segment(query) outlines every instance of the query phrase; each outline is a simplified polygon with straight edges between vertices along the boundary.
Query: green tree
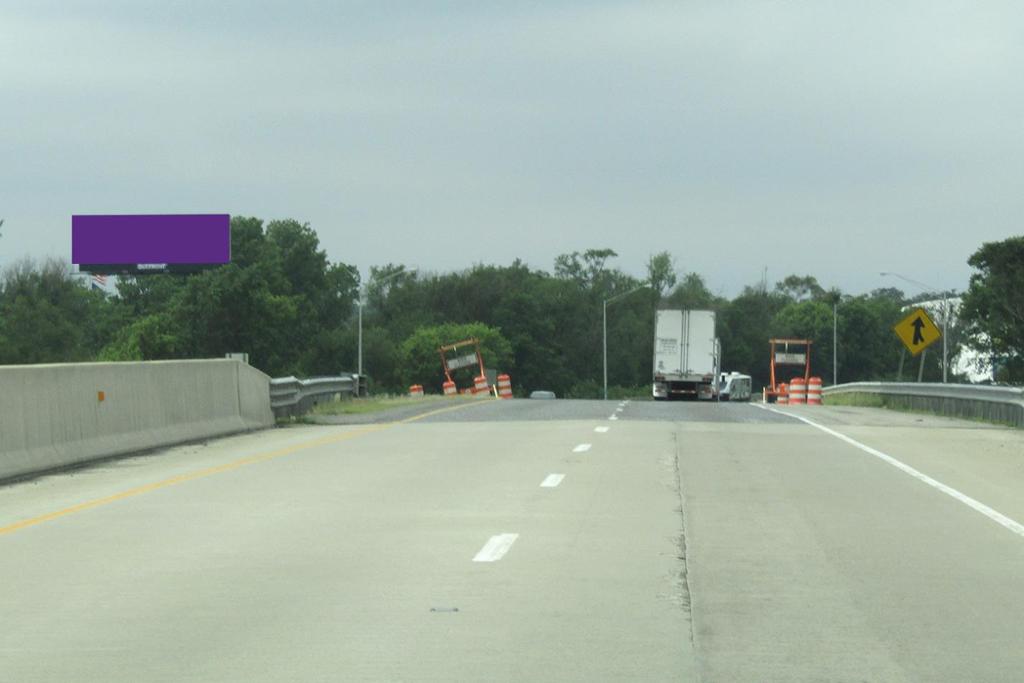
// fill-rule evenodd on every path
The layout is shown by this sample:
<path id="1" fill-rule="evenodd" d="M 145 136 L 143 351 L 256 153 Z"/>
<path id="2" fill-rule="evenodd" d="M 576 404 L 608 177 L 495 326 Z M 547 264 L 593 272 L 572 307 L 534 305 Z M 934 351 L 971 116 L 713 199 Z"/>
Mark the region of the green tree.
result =
<path id="1" fill-rule="evenodd" d="M 675 287 L 677 280 L 674 261 L 667 250 L 650 256 L 647 265 L 647 281 L 659 299 Z"/>
<path id="2" fill-rule="evenodd" d="M 168 313 L 155 313 L 135 320 L 119 330 L 112 340 L 101 349 L 97 359 L 103 361 L 127 361 L 150 360 L 183 358 L 192 356 L 179 328 Z"/>
<path id="3" fill-rule="evenodd" d="M 232 263 L 189 276 L 142 276 L 119 283 L 120 307 L 134 318 L 103 351 L 104 359 L 140 358 L 144 359 L 220 357 L 229 352 L 247 352 L 253 365 L 274 376 L 336 374 L 345 364 L 340 355 L 347 350 L 345 332 L 358 286 L 358 273 L 350 265 L 329 263 L 311 226 L 288 220 L 270 222 L 265 229 L 260 219 L 234 216 L 231 223 Z"/>
<path id="4" fill-rule="evenodd" d="M 838 306 L 839 382 L 891 380 L 896 379 L 902 346 L 891 327 L 904 315 L 899 301 L 884 295 L 849 297 Z M 939 375 L 929 374 L 927 379 L 936 379 L 942 376 L 936 359 L 931 357 L 932 366 Z M 831 360 L 827 366 L 831 370 Z M 831 334 L 828 338 L 831 345 Z M 905 373 L 909 374 L 909 366 Z"/>
<path id="5" fill-rule="evenodd" d="M 776 291 L 798 302 L 810 300 L 818 300 L 826 297 L 826 291 L 820 285 L 814 277 L 809 275 L 803 276 L 791 275 L 776 284 Z"/>
<path id="6" fill-rule="evenodd" d="M 72 274 L 64 263 L 51 259 L 38 264 L 28 258 L 5 269 L 0 287 L 0 364 L 71 362 L 92 360 L 101 345 L 111 337 L 123 320 L 102 292 L 90 289 Z"/>
<path id="7" fill-rule="evenodd" d="M 718 334 L 721 341 L 723 370 L 741 372 L 752 375 L 755 391 L 769 382 L 769 342 L 775 316 L 792 301 L 777 292 L 768 292 L 758 286 L 745 288 L 741 294 L 723 306 L 717 317 Z"/>
<path id="8" fill-rule="evenodd" d="M 581 287 L 592 289 L 600 287 L 604 282 L 608 273 L 605 266 L 608 259 L 619 256 L 613 249 L 605 248 L 601 249 L 588 249 L 581 254 L 577 252 L 559 255 L 555 261 L 555 276 L 559 278 L 574 281 Z"/>
<path id="9" fill-rule="evenodd" d="M 684 275 L 682 280 L 669 295 L 664 299 L 664 308 L 691 310 L 699 310 L 716 309 L 721 302 L 708 288 L 702 276 L 696 273 L 691 272 Z"/>
<path id="10" fill-rule="evenodd" d="M 772 337 L 781 338 L 797 338 L 811 340 L 811 366 L 813 375 L 830 376 L 825 372 L 832 368 L 833 307 L 821 301 L 806 300 L 788 304 L 778 312 L 772 323 Z M 789 375 L 802 376 L 804 369 L 793 367 L 778 371 L 783 373 L 779 380 L 788 381 Z"/>
<path id="11" fill-rule="evenodd" d="M 959 316 L 971 341 L 971 345 L 988 355 L 995 367 L 998 380 L 1015 383 L 1024 382 L 1024 291 L 1024 236 L 1017 236 L 998 242 L 985 243 L 968 259 L 968 263 L 977 271 L 971 275 L 968 291 L 964 294 Z"/>
<path id="12" fill-rule="evenodd" d="M 439 346 L 455 343 L 472 338 L 479 339 L 485 367 L 514 374 L 512 346 L 502 334 L 500 329 L 477 322 L 467 323 L 452 323 L 420 328 L 402 343 L 399 352 L 402 368 L 402 377 L 405 384 L 422 384 L 427 392 L 440 393 L 445 379 L 439 353 Z M 456 371 L 456 382 L 461 387 L 469 386 L 479 370 L 474 367 Z"/>

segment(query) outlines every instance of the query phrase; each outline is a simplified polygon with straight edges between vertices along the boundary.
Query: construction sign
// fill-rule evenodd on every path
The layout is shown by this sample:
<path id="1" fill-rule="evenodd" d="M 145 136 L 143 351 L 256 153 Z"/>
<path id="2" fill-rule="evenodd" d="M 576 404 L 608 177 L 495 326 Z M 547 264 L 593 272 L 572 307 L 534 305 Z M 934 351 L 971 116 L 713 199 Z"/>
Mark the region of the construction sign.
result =
<path id="1" fill-rule="evenodd" d="M 941 332 L 930 318 L 924 309 L 918 308 L 892 328 L 911 354 L 915 356 L 929 346 L 941 338 Z"/>
<path id="2" fill-rule="evenodd" d="M 454 382 L 453 374 L 456 370 L 464 368 L 473 368 L 477 372 L 473 377 L 486 375 L 485 369 L 480 348 L 480 343 L 478 339 L 472 338 L 458 343 L 440 346 L 439 351 L 445 375 L 449 382 Z"/>

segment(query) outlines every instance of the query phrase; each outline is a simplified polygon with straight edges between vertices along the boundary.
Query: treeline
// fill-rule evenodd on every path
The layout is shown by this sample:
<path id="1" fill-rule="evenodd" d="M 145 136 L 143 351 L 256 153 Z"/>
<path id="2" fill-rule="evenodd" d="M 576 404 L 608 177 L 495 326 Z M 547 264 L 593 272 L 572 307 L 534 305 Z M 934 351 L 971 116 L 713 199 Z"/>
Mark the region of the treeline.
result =
<path id="1" fill-rule="evenodd" d="M 812 369 L 829 383 L 832 378 L 833 306 L 838 314 L 838 381 L 897 379 L 902 349 L 891 329 L 909 300 L 899 289 L 879 289 L 861 296 L 825 289 L 811 276 L 789 276 L 771 288 L 759 282 L 730 300 L 712 294 L 699 274 L 678 275 L 669 253 L 652 255 L 643 282 L 614 267 L 615 252 L 598 248 L 556 257 L 552 272 L 533 269 L 518 261 L 508 266 L 477 265 L 465 271 L 448 273 L 415 272 L 395 263 L 373 268 L 365 283 L 354 266 L 330 262 L 310 226 L 290 220 L 268 222 L 238 217 L 232 219 L 232 264 L 191 275 L 154 275 L 120 280 L 115 296 L 90 288 L 88 280 L 53 261 L 38 266 L 27 261 L 5 268 L 0 286 L 0 364 L 221 357 L 228 352 L 248 352 L 252 364 L 272 376 L 317 376 L 357 370 L 358 300 L 363 302 L 363 365 L 376 391 L 400 391 L 414 382 L 439 392 L 442 374 L 436 346 L 470 336 L 481 338 L 487 364 L 512 375 L 516 392 L 547 388 L 561 396 L 598 397 L 602 379 L 602 309 L 607 299 L 608 378 L 614 394 L 644 392 L 650 381 L 654 315 L 656 308 L 710 308 L 717 311 L 724 369 L 750 373 L 757 388 L 768 381 L 769 336 L 813 338 Z M 989 263 L 1006 252 L 1004 242 L 983 261 L 972 262 L 980 270 L 964 303 L 964 325 L 954 326 L 950 356 L 954 357 L 961 337 L 986 335 L 985 321 L 991 318 L 993 269 L 1024 268 L 1024 248 L 1015 263 Z M 1016 330 L 1013 310 L 1000 318 L 1004 328 L 987 337 L 1010 379 L 1019 378 L 1021 348 L 1005 341 Z M 925 380 L 941 380 L 940 352 L 926 357 Z M 903 378 L 916 378 L 917 367 L 908 357 Z"/>

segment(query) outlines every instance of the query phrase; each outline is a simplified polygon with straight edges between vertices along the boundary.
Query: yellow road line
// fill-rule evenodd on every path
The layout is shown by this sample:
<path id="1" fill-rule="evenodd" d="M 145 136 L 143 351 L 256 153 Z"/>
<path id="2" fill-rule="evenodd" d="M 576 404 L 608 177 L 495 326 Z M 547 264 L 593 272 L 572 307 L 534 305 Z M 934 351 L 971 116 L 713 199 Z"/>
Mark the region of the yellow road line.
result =
<path id="1" fill-rule="evenodd" d="M 347 440 L 360 436 L 384 430 L 398 425 L 410 423 L 435 415 L 452 411 L 484 402 L 475 402 L 442 408 L 417 415 L 409 418 L 367 427 L 359 430 L 320 438 L 261 454 L 242 458 L 223 464 L 179 475 L 122 491 L 108 496 L 87 501 L 48 513 L 0 527 L 0 536 L 70 515 L 88 510 L 164 488 L 282 457 L 304 450 Z"/>

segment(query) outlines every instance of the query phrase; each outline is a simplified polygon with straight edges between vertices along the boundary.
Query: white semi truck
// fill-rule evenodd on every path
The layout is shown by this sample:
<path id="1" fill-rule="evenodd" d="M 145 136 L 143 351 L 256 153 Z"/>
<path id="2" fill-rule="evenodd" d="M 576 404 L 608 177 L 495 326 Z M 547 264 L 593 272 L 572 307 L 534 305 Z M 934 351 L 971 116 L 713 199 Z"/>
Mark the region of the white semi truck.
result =
<path id="1" fill-rule="evenodd" d="M 711 400 L 717 396 L 719 345 L 715 332 L 715 312 L 707 310 L 668 310 L 656 311 L 656 319 L 653 360 L 653 397 L 659 400 L 674 398 Z"/>

